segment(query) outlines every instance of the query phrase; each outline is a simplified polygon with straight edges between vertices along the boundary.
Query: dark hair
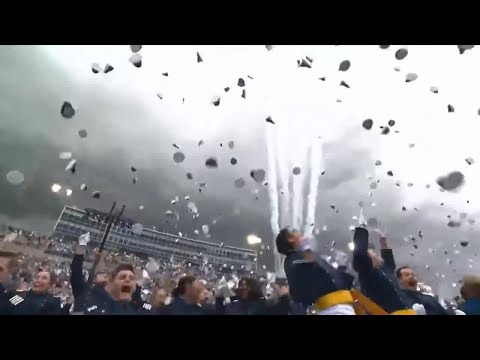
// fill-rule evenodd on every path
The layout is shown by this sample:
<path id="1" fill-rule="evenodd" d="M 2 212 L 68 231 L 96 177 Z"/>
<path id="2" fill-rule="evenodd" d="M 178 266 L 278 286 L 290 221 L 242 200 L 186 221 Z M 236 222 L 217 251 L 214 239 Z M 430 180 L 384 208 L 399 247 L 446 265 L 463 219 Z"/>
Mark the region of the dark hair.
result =
<path id="1" fill-rule="evenodd" d="M 126 263 L 122 264 L 119 264 L 113 271 L 110 275 L 113 280 L 121 271 L 129 271 L 135 274 L 134 268 L 132 264 Z"/>
<path id="2" fill-rule="evenodd" d="M 185 294 L 187 285 L 191 285 L 197 279 L 193 276 L 183 276 L 183 277 L 179 279 L 177 286 L 172 292 L 172 297 L 177 297 Z"/>
<path id="3" fill-rule="evenodd" d="M 467 296 L 466 290 L 464 284 L 460 289 L 460 297 L 464 300 L 466 300 Z"/>
<path id="4" fill-rule="evenodd" d="M 264 297 L 261 284 L 258 280 L 251 278 L 245 278 L 240 281 L 244 280 L 248 289 L 248 299 L 251 300 L 259 300 Z"/>
<path id="5" fill-rule="evenodd" d="M 19 255 L 13 252 L 7 251 L 0 251 L 0 257 L 6 258 L 9 259 L 8 264 L 8 269 L 10 270 L 18 265 L 18 259 Z"/>
<path id="6" fill-rule="evenodd" d="M 0 250 L 0 257 L 10 258 L 14 258 L 18 257 L 18 254 L 17 254 L 13 252 Z"/>
<path id="7" fill-rule="evenodd" d="M 410 267 L 408 266 L 405 266 L 398 268 L 395 273 L 398 280 L 399 279 L 402 277 L 402 270 L 406 269 L 410 269 Z"/>
<path id="8" fill-rule="evenodd" d="M 288 228 L 283 228 L 279 233 L 276 238 L 276 244 L 277 250 L 280 254 L 285 255 L 287 255 L 289 251 L 293 250 L 293 246 L 290 244 L 289 240 L 290 232 Z"/>

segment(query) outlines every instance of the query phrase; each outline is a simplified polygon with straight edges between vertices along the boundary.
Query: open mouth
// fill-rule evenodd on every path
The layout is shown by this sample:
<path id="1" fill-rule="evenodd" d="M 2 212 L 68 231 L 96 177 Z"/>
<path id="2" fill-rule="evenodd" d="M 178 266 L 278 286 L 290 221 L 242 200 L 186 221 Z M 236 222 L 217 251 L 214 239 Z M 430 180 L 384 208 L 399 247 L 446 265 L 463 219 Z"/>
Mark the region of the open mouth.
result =
<path id="1" fill-rule="evenodd" d="M 130 293 L 131 291 L 131 286 L 127 285 L 123 285 L 122 287 L 121 285 L 120 291 L 123 293 Z"/>

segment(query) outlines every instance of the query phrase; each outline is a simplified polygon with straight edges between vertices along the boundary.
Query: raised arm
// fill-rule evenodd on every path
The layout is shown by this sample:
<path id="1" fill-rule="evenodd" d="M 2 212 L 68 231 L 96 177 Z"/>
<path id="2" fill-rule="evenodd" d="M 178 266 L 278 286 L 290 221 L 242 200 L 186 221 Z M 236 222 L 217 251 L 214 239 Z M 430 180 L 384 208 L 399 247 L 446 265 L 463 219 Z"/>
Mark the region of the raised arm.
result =
<path id="1" fill-rule="evenodd" d="M 74 298 L 77 298 L 83 295 L 85 289 L 86 283 L 83 273 L 83 265 L 85 253 L 86 246 L 77 246 L 70 268 L 71 270 L 70 281 Z"/>
<path id="2" fill-rule="evenodd" d="M 393 274 L 395 272 L 396 266 L 392 249 L 388 246 L 386 237 L 381 235 L 380 239 L 381 257 L 384 261 L 384 266 L 387 270 Z"/>
<path id="3" fill-rule="evenodd" d="M 70 267 L 71 269 L 70 281 L 73 295 L 76 299 L 84 294 L 85 289 L 86 285 L 86 281 L 83 272 L 83 264 L 87 245 L 90 240 L 90 234 L 86 233 L 79 237 L 79 244 L 75 250 L 75 254 Z"/>

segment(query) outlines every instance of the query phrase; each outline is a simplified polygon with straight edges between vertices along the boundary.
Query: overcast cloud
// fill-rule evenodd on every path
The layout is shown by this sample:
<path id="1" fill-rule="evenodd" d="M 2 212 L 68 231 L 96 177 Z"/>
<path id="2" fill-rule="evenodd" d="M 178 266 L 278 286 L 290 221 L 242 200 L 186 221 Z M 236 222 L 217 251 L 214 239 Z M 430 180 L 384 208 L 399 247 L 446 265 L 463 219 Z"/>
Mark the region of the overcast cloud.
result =
<path id="1" fill-rule="evenodd" d="M 299 165 L 306 176 L 311 168 L 303 162 L 309 144 L 316 139 L 321 142 L 325 174 L 320 177 L 314 227 L 322 230 L 316 239 L 328 252 L 334 239 L 336 248 L 346 251 L 351 235 L 349 228 L 360 209 L 358 203 L 363 200 L 367 216 L 377 216 L 388 228 L 389 242 L 394 249 L 398 265 L 411 264 L 420 274 L 420 280 L 432 285 L 445 296 L 455 295 L 459 289 L 451 286 L 464 274 L 478 272 L 478 225 L 466 222 L 459 228 L 447 228 L 448 215 L 457 220 L 461 211 L 468 214 L 467 219 L 477 219 L 480 209 L 478 201 L 479 164 L 467 165 L 466 157 L 479 158 L 477 141 L 480 125 L 477 88 L 480 78 L 480 53 L 477 47 L 460 55 L 456 46 L 408 46 L 409 55 L 401 61 L 395 59 L 395 51 L 404 46 L 393 46 L 385 51 L 373 46 L 277 46 L 271 52 L 262 46 L 143 46 L 143 66 L 137 69 L 128 60 L 131 55 L 130 46 L 1 46 L 0 54 L 0 222 L 19 225 L 47 233 L 51 231 L 64 204 L 108 210 L 113 200 L 126 204 L 126 214 L 147 226 L 197 237 L 193 232 L 208 223 L 213 241 L 244 247 L 246 235 L 254 233 L 261 237 L 265 246 L 271 245 L 270 210 L 267 185 L 257 184 L 249 177 L 250 169 L 267 168 L 266 130 L 279 136 L 280 154 L 290 170 Z M 466 184 L 456 193 L 440 192 L 435 182 L 436 177 L 452 170 L 463 171 Z M 76 173 L 64 172 L 68 161 L 59 159 L 59 152 L 72 152 L 77 162 Z M 16 169 L 24 173 L 25 181 L 20 187 L 9 184 L 5 174 Z M 69 100 L 78 111 L 72 119 L 61 118 L 60 106 Z M 113 65 L 113 72 L 94 74 L 90 69 L 93 62 Z M 200 216 L 195 220 L 187 211 L 185 195 L 197 204 Z M 187 157 L 183 163 L 177 165 L 172 158 L 176 150 L 175 143 Z M 164 216 L 167 210 L 178 211 L 181 220 L 175 225 Z M 218 169 L 207 169 L 203 162 L 212 155 L 218 159 Z M 396 122 L 389 135 L 381 135 L 379 126 L 385 126 L 392 118 Z M 313 59 L 312 68 L 298 67 L 296 61 L 307 56 Z M 375 124 L 370 132 L 362 128 L 362 120 L 372 118 Z M 271 268 L 271 257 L 266 249 L 259 261 Z M 350 60 L 351 66 L 347 72 L 337 71 L 342 60 Z M 239 176 L 246 180 L 246 186 L 239 190 L 232 185 Z M 417 80 L 405 83 L 406 73 L 417 73 Z M 64 188 L 57 194 L 49 189 L 55 182 Z M 211 104 L 212 96 L 221 96 L 220 105 L 216 107 Z M 93 189 L 102 192 L 99 200 L 91 198 Z M 89 135 L 83 140 L 77 133 L 84 128 Z M 376 190 L 370 190 L 369 184 L 380 179 Z M 238 77 L 245 80 L 245 88 L 237 86 Z M 229 163 L 233 156 L 239 161 L 235 167 Z M 205 61 L 197 64 L 197 50 Z M 63 191 L 68 188 L 74 191 L 69 198 Z M 430 91 L 431 86 L 439 87 L 437 95 Z M 181 199 L 175 206 L 170 203 L 177 196 Z M 460 247 L 460 241 L 470 241 L 467 247 Z M 269 115 L 276 125 L 264 122 Z M 232 150 L 226 145 L 229 141 L 236 142 Z M 88 187 L 87 192 L 79 189 L 84 182 Z M 338 85 L 343 79 L 351 88 Z M 449 104 L 453 105 L 455 112 L 446 111 Z M 187 179 L 187 172 L 193 173 L 193 180 Z M 411 234 L 416 240 L 404 241 Z M 201 182 L 207 184 L 199 193 Z"/>

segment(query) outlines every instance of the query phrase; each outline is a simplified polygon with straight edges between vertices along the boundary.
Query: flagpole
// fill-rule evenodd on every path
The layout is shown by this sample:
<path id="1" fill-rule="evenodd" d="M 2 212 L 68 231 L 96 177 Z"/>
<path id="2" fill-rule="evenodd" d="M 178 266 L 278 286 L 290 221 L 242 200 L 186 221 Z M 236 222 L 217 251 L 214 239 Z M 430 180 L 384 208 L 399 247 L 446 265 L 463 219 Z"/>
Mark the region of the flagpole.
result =
<path id="1" fill-rule="evenodd" d="M 115 201 L 108 215 L 107 220 L 108 218 L 107 226 L 102 238 L 99 248 L 98 252 L 95 257 L 94 262 L 89 272 L 87 283 L 88 288 L 93 282 L 94 277 L 96 269 L 100 262 L 102 252 L 105 246 L 106 241 L 108 238 L 112 226 L 122 215 L 125 208 L 125 204 L 117 216 L 112 216 L 112 214 L 116 205 Z"/>

